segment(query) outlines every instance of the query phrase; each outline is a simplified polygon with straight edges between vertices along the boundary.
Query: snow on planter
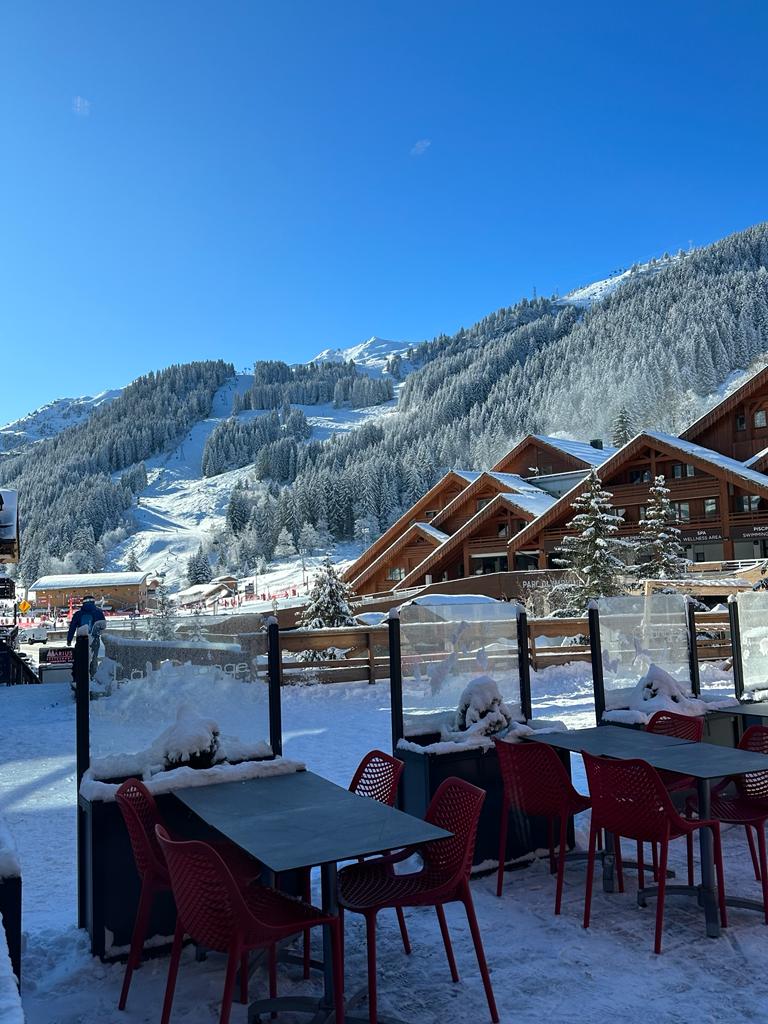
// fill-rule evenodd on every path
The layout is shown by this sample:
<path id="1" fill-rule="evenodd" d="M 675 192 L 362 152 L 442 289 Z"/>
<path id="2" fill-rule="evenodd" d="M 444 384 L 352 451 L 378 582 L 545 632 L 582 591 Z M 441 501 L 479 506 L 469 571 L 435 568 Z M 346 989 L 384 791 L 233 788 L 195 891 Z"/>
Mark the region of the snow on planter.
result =
<path id="1" fill-rule="evenodd" d="M 16 979 L 12 969 L 4 930 L 0 926 L 0 1021 L 4 1024 L 24 1024 L 25 1017 L 23 1012 Z"/>
<path id="2" fill-rule="evenodd" d="M 706 711 L 728 706 L 736 703 L 735 698 L 726 698 L 720 701 L 703 700 L 692 696 L 684 684 L 656 664 L 651 664 L 645 674 L 638 682 L 628 697 L 623 708 L 608 710 L 604 713 L 604 719 L 610 721 L 646 724 L 654 713 L 662 710 L 693 717 L 705 715 Z"/>
<path id="3" fill-rule="evenodd" d="M 21 873 L 19 858 L 15 842 L 4 820 L 0 817 L 0 880 L 11 878 L 20 877 Z"/>

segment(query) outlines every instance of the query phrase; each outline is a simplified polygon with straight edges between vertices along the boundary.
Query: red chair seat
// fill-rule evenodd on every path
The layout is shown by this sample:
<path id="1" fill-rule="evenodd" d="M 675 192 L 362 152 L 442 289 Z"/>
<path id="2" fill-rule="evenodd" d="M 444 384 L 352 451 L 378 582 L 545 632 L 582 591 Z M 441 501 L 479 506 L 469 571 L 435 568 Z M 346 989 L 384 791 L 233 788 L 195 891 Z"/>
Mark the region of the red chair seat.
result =
<path id="1" fill-rule="evenodd" d="M 711 802 L 711 815 L 724 823 L 733 824 L 752 824 L 757 825 L 768 820 L 768 801 L 763 802 L 751 800 L 740 795 L 730 797 L 720 796 L 714 796 Z"/>
<path id="2" fill-rule="evenodd" d="M 354 912 L 362 913 L 381 904 L 400 904 L 406 906 L 419 906 L 425 896 L 427 904 L 431 904 L 430 895 L 443 879 L 430 871 L 417 871 L 416 873 L 397 875 L 385 864 L 379 864 L 375 861 L 368 861 L 360 865 L 352 865 L 344 869 L 339 876 L 339 896 L 346 908 Z"/>
<path id="3" fill-rule="evenodd" d="M 284 931 L 288 935 L 293 935 L 307 924 L 314 926 L 318 924 L 330 923 L 331 917 L 312 905 L 292 898 L 274 888 L 258 885 L 246 889 L 242 895 L 247 908 L 258 920 L 268 920 L 271 930 Z"/>

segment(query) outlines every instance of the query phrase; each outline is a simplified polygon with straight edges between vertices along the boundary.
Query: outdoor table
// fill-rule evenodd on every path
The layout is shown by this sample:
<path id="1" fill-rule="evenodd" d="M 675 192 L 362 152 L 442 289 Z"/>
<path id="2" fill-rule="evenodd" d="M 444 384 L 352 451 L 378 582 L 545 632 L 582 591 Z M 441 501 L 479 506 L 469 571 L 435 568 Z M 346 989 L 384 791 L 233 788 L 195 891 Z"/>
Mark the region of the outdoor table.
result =
<path id="1" fill-rule="evenodd" d="M 622 758 L 644 757 L 649 750 L 663 750 L 688 742 L 679 738 L 618 726 L 605 725 L 563 732 L 534 732 L 525 738 L 531 741 L 544 743 L 552 747 L 577 753 L 584 751 L 595 756 L 610 756 Z"/>
<path id="2" fill-rule="evenodd" d="M 745 718 L 768 719 L 768 702 L 746 702 L 707 712 L 709 716 L 728 717 L 733 716 L 735 724 L 736 740 L 740 740 L 745 730 Z M 761 724 L 766 725 L 764 720 Z"/>
<path id="3" fill-rule="evenodd" d="M 273 874 L 315 867 L 321 867 L 322 909 L 327 914 L 337 914 L 337 862 L 450 837 L 451 833 L 372 799 L 359 796 L 312 773 L 303 771 L 292 774 L 176 791 L 177 798 L 204 821 L 257 859 Z M 323 930 L 324 993 L 322 999 L 292 996 L 255 1000 L 249 1007 L 249 1023 L 262 1014 L 293 1011 L 313 1013 L 312 1024 L 334 1020 L 331 932 L 327 926 Z M 367 1018 L 346 1017 L 348 1024 L 362 1024 Z"/>
<path id="4" fill-rule="evenodd" d="M 711 803 L 711 781 L 727 776 L 768 770 L 768 756 L 732 748 L 673 739 L 673 743 L 659 744 L 658 740 L 666 737 L 635 730 L 620 730 L 635 735 L 635 740 L 622 749 L 622 744 L 616 743 L 613 749 L 589 749 L 600 745 L 590 734 L 599 731 L 604 732 L 609 730 L 604 726 L 597 729 L 576 730 L 566 734 L 545 734 L 530 736 L 532 740 L 575 751 L 583 750 L 621 759 L 641 758 L 657 769 L 691 776 L 696 779 L 699 817 L 709 819 Z M 700 886 L 667 886 L 667 893 L 695 895 L 704 910 L 707 936 L 714 937 L 721 935 L 715 888 L 714 846 L 711 832 L 703 827 L 699 832 L 702 882 Z M 762 903 L 735 898 L 726 900 L 731 905 L 762 910 Z M 655 894 L 655 887 L 638 891 L 638 901 L 642 903 Z M 567 737 L 566 742 L 552 742 Z M 581 736 L 586 742 L 579 746 Z"/>

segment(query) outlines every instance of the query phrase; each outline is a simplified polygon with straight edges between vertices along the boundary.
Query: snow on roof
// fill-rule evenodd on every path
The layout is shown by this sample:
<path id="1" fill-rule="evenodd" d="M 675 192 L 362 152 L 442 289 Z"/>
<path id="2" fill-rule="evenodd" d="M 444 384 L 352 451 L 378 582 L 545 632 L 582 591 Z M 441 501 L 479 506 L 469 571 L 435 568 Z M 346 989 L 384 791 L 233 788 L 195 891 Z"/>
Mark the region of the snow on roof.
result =
<path id="1" fill-rule="evenodd" d="M 457 469 L 452 472 L 464 479 L 470 484 L 476 481 L 481 474 L 481 471 L 468 471 Z"/>
<path id="2" fill-rule="evenodd" d="M 755 465 L 761 460 L 768 455 L 768 447 L 761 450 L 754 455 L 749 459 L 744 461 L 743 465 L 749 468 Z"/>
<path id="3" fill-rule="evenodd" d="M 528 480 L 516 474 L 492 471 L 488 471 L 488 475 L 506 486 L 510 487 L 519 494 L 526 494 L 534 496 L 546 495 L 546 492 Z"/>
<path id="4" fill-rule="evenodd" d="M 51 575 L 40 577 L 31 587 L 31 591 L 46 590 L 95 588 L 115 586 L 134 586 L 142 584 L 150 574 L 146 572 L 113 572 L 111 573 L 98 573 Z"/>
<path id="5" fill-rule="evenodd" d="M 502 494 L 498 496 L 499 500 L 503 503 L 508 505 L 528 512 L 536 518 L 545 512 L 554 504 L 557 499 L 552 495 L 542 491 L 536 494 Z"/>
<path id="6" fill-rule="evenodd" d="M 415 525 L 441 543 L 445 542 L 448 539 L 449 535 L 439 530 L 435 527 L 428 523 L 419 521 Z"/>
<path id="7" fill-rule="evenodd" d="M 768 487 L 768 479 L 765 474 L 749 469 L 744 463 L 676 436 L 654 431 L 644 431 L 642 435 L 652 438 L 709 463 L 741 478 L 746 482 L 756 483 L 762 490 Z"/>
<path id="8" fill-rule="evenodd" d="M 588 442 L 537 434 L 532 437 L 592 466 L 599 466 L 619 450 L 611 446 L 606 446 L 597 449 Z"/>

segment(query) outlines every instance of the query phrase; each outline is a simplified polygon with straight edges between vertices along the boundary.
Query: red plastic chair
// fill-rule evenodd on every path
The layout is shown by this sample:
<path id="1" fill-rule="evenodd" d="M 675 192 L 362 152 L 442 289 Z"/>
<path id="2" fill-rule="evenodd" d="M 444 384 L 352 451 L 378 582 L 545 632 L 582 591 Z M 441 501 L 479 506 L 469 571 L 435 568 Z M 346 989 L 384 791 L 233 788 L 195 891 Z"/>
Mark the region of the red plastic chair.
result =
<path id="1" fill-rule="evenodd" d="M 690 820 L 682 817 L 675 808 L 663 783 L 655 769 L 645 761 L 632 759 L 622 760 L 596 757 L 582 751 L 592 800 L 592 813 L 583 928 L 589 928 L 597 831 L 600 827 L 616 836 L 617 849 L 620 835 L 639 842 L 660 843 L 656 923 L 654 951 L 660 954 L 663 922 L 669 841 L 686 836 L 690 850 L 694 831 L 704 827 L 710 828 L 713 835 L 719 906 L 722 926 L 727 926 L 722 854 L 719 822 L 715 820 Z"/>
<path id="2" fill-rule="evenodd" d="M 765 825 L 768 819 L 768 770 L 733 777 L 725 780 L 712 790 L 711 815 L 723 824 L 744 825 L 756 880 L 761 882 L 765 920 L 768 925 L 768 867 L 766 855 Z M 739 749 L 768 755 L 768 727 L 751 726 L 744 733 L 738 744 Z M 696 810 L 696 800 L 688 801 L 689 810 Z M 736 793 L 730 795 L 725 791 L 735 785 Z M 757 836 L 757 851 L 752 834 L 753 827 Z"/>
<path id="3" fill-rule="evenodd" d="M 134 970 L 140 966 L 149 919 L 155 898 L 159 893 L 171 890 L 170 878 L 165 860 L 155 834 L 155 827 L 164 823 L 153 795 L 141 781 L 132 778 L 127 780 L 117 789 L 116 800 L 127 828 L 137 870 L 141 880 L 141 890 L 118 1008 L 124 1011 Z M 233 844 L 223 842 L 215 845 L 226 859 L 241 885 L 246 885 L 260 874 L 259 865 Z"/>
<path id="4" fill-rule="evenodd" d="M 428 808 L 426 820 L 453 833 L 452 837 L 428 843 L 417 848 L 343 868 L 339 874 L 338 886 L 340 907 L 365 916 L 367 937 L 369 1018 L 370 1024 L 377 1024 L 376 927 L 376 917 L 379 911 L 388 908 L 435 906 L 453 982 L 459 980 L 444 910 L 444 904 L 457 901 L 464 904 L 492 1021 L 497 1024 L 499 1019 L 469 885 L 469 879 L 480 812 L 485 798 L 485 791 L 456 778 L 449 778 L 440 785 Z M 408 858 L 417 851 L 423 860 L 421 869 L 411 874 L 395 874 L 393 865 Z"/>
<path id="5" fill-rule="evenodd" d="M 358 766 L 349 785 L 349 790 L 357 795 L 376 800 L 388 806 L 394 806 L 396 799 L 399 782 L 404 768 L 404 762 L 375 748 L 365 755 Z M 411 954 L 411 947 L 402 908 L 398 907 L 396 911 L 405 953 Z M 303 959 L 304 979 L 309 978 L 311 959 L 311 939 L 308 931 L 304 937 L 304 952 Z M 303 895 L 307 903 L 311 903 L 311 873 L 308 869 L 304 875 Z"/>
<path id="6" fill-rule="evenodd" d="M 528 815 L 548 818 L 550 869 L 553 874 L 557 870 L 557 881 L 555 901 L 555 914 L 560 914 L 567 847 L 568 817 L 586 810 L 592 805 L 590 799 L 578 793 L 573 786 L 568 771 L 557 754 L 551 747 L 533 742 L 512 744 L 498 739 L 495 744 L 504 788 L 499 845 L 499 865 L 497 879 L 497 897 L 502 893 L 509 815 L 512 808 Z M 554 847 L 554 821 L 559 822 L 559 853 L 556 869 Z"/>
<path id="7" fill-rule="evenodd" d="M 327 915 L 317 908 L 286 896 L 274 889 L 260 885 L 242 889 L 221 857 L 211 845 L 198 841 L 173 842 L 161 825 L 156 827 L 156 834 L 166 860 L 177 909 L 177 918 L 161 1020 L 161 1024 L 169 1024 L 184 935 L 212 950 L 228 954 L 219 1024 L 228 1024 L 234 992 L 236 971 L 251 950 L 269 949 L 270 999 L 277 995 L 275 945 L 282 940 L 303 932 L 305 928 L 328 925 L 332 929 L 334 986 L 336 1006 L 336 1024 L 344 1024 L 342 937 L 339 917 Z M 241 969 L 241 1002 L 247 1002 L 247 972 Z"/>

